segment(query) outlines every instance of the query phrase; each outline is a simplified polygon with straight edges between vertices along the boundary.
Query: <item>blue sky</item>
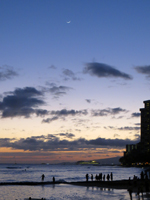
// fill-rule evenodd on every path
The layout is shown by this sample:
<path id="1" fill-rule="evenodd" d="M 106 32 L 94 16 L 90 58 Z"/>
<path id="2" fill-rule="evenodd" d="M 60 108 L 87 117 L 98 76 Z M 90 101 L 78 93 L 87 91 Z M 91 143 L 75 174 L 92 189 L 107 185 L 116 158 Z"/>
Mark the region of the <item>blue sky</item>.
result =
<path id="1" fill-rule="evenodd" d="M 118 156 L 122 156 L 126 143 L 135 143 L 139 141 L 140 135 L 140 113 L 139 108 L 143 107 L 143 101 L 149 99 L 150 63 L 149 51 L 150 43 L 149 34 L 150 36 L 150 2 L 147 0 L 142 1 L 136 0 L 131 1 L 127 0 L 77 0 L 73 1 L 69 0 L 21 0 L 0 0 L 0 25 L 1 29 L 0 38 L 0 107 L 1 127 L 0 150 L 1 162 L 13 162 L 15 156 L 18 162 L 26 163 L 30 163 L 70 161 L 98 159 Z"/>

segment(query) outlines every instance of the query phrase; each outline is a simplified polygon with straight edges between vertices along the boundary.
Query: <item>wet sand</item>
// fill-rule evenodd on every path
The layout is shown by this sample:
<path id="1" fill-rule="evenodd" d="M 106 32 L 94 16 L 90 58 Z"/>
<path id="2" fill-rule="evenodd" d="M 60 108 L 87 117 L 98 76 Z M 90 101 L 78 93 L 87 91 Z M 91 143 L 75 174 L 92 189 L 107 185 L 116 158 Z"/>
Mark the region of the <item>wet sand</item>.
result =
<path id="1" fill-rule="evenodd" d="M 141 187 L 142 187 L 144 191 L 146 190 L 145 187 L 145 181 L 143 181 L 139 180 L 135 182 L 136 181 L 130 180 L 131 181 L 127 180 L 118 180 L 114 181 L 97 181 L 81 182 L 72 182 L 67 184 L 82 186 L 90 187 L 94 187 L 106 188 L 117 189 L 124 189 L 129 190 L 127 189 L 132 189 L 133 192 L 137 192 L 140 186 Z M 150 185 L 150 180 L 148 180 L 148 184 Z"/>
<path id="2" fill-rule="evenodd" d="M 67 184 L 79 186 L 92 187 L 108 188 L 117 189 L 130 189 L 134 192 L 137 192 L 139 189 L 143 191 L 144 192 L 150 189 L 150 180 L 143 180 L 137 179 L 139 180 L 124 180 L 106 181 L 93 181 L 71 182 L 61 182 L 57 181 L 54 183 L 49 181 L 47 182 L 2 182 L 1 181 L 0 186 L 7 185 L 24 185 L 30 186 L 43 185 L 60 184 Z"/>

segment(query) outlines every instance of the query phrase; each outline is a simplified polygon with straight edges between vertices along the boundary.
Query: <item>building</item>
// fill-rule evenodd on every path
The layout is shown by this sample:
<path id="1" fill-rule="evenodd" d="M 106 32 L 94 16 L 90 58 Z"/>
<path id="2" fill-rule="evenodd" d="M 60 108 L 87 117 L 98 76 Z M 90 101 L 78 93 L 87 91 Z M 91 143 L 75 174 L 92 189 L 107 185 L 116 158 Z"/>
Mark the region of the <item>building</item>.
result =
<path id="1" fill-rule="evenodd" d="M 150 100 L 145 101 L 143 102 L 145 105 L 145 107 L 140 109 L 141 113 L 141 143 L 140 141 L 141 145 L 141 150 L 143 153 L 148 152 L 150 152 Z"/>
<path id="2" fill-rule="evenodd" d="M 127 144 L 126 147 L 126 152 L 125 150 L 124 155 L 121 159 L 120 157 L 120 162 L 124 165 L 131 165 L 139 164 L 145 165 L 145 163 L 149 165 L 150 165 L 150 100 L 148 100 L 143 102 L 144 104 L 144 108 L 140 108 L 141 116 L 141 135 L 140 142 L 136 144 Z"/>

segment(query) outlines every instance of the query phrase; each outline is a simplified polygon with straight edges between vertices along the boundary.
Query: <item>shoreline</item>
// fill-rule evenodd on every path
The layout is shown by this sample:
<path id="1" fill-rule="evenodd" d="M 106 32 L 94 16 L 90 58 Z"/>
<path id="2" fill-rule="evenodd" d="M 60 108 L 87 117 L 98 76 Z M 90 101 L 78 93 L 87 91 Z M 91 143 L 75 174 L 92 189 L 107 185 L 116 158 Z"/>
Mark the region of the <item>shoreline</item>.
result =
<path id="1" fill-rule="evenodd" d="M 123 180 L 105 181 L 87 181 L 69 182 L 65 182 L 55 181 L 55 183 L 51 181 L 43 182 L 7 182 L 0 182 L 0 186 L 7 186 L 12 185 L 17 186 L 37 186 L 61 184 L 73 185 L 77 186 L 92 187 L 108 188 L 113 189 L 124 189 L 128 190 L 130 189 L 134 192 L 138 192 L 140 188 L 143 192 L 146 192 L 147 190 L 150 191 L 150 180 L 148 179 L 149 180 L 143 179 L 145 180 L 138 179 L 136 180 Z"/>

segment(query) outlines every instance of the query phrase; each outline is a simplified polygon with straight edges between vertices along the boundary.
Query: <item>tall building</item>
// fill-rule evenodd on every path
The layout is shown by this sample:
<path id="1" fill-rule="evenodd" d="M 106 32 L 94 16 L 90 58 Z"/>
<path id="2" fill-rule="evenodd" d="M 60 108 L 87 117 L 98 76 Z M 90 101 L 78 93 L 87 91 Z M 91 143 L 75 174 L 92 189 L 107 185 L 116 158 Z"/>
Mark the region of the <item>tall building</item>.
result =
<path id="1" fill-rule="evenodd" d="M 139 143 L 135 144 L 127 144 L 126 147 L 126 152 L 125 150 L 124 155 L 121 159 L 120 157 L 120 162 L 124 165 L 150 165 L 150 100 L 147 100 L 143 102 L 144 104 L 144 108 L 140 108 L 141 116 L 141 138 Z"/>
<path id="2" fill-rule="evenodd" d="M 150 152 L 150 100 L 145 101 L 143 102 L 145 105 L 145 107 L 140 109 L 141 113 L 141 140 L 140 144 L 141 146 L 141 150 L 143 153 Z"/>

